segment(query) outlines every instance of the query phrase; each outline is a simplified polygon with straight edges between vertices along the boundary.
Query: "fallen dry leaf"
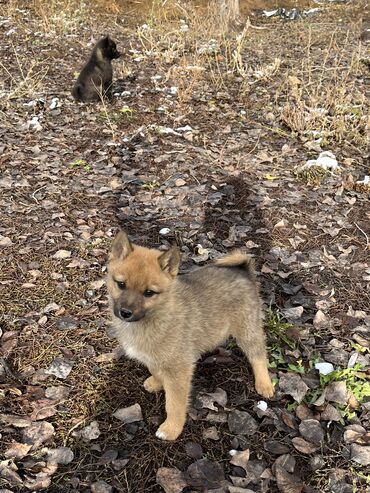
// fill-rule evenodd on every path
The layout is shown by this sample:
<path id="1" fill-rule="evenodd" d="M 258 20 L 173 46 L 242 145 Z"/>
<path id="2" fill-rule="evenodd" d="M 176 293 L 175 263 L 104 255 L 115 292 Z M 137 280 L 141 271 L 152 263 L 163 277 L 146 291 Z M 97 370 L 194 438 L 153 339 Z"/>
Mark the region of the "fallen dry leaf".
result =
<path id="1" fill-rule="evenodd" d="M 55 430 L 52 424 L 48 422 L 43 421 L 41 422 L 37 422 L 33 423 L 28 427 L 23 430 L 22 435 L 22 440 L 27 444 L 31 445 L 33 450 L 37 449 L 40 445 L 49 440 L 54 434 Z"/>
<path id="2" fill-rule="evenodd" d="M 53 375 L 57 377 L 58 378 L 63 379 L 67 378 L 73 368 L 74 362 L 65 358 L 64 358 L 59 357 L 54 359 L 54 360 L 51 364 L 48 369 L 45 370 L 45 373 L 49 375 Z"/>
<path id="3" fill-rule="evenodd" d="M 281 391 L 285 394 L 291 395 L 298 403 L 302 401 L 307 392 L 309 388 L 303 381 L 300 375 L 293 373 L 284 373 L 280 375 L 279 383 L 279 387 Z"/>
<path id="4" fill-rule="evenodd" d="M 232 457 L 230 461 L 230 464 L 246 469 L 249 460 L 250 454 L 250 453 L 249 449 L 247 449 L 243 451 L 232 450 L 231 449 L 230 454 Z"/>
<path id="5" fill-rule="evenodd" d="M 173 468 L 162 467 L 157 470 L 156 476 L 156 480 L 159 485 L 164 489 L 165 493 L 182 493 L 187 486 L 185 479 L 185 475 L 179 469 Z"/>

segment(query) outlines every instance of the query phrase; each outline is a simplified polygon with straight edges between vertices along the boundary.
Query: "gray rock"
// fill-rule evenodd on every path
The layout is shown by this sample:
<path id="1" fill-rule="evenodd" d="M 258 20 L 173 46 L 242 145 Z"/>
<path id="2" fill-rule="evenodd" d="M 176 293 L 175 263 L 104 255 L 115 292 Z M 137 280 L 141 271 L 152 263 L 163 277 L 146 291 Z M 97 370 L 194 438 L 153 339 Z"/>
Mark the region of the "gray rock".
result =
<path id="1" fill-rule="evenodd" d="M 101 480 L 91 484 L 91 492 L 94 493 L 112 493 L 113 489 L 109 484 L 102 480 Z"/>
<path id="2" fill-rule="evenodd" d="M 113 415 L 115 417 L 126 424 L 132 423 L 134 422 L 143 420 L 142 412 L 141 409 L 140 405 L 137 403 L 133 405 L 126 408 L 121 408 L 116 411 Z"/>
<path id="3" fill-rule="evenodd" d="M 89 425 L 85 427 L 79 432 L 77 432 L 77 436 L 81 436 L 82 439 L 86 441 L 91 441 L 89 440 L 97 439 L 100 435 L 99 425 L 98 425 L 97 421 L 92 421 Z"/>
<path id="4" fill-rule="evenodd" d="M 75 329 L 78 327 L 78 323 L 77 319 L 71 316 L 64 316 L 59 319 L 56 324 L 58 329 L 63 330 L 68 330 Z"/>
<path id="5" fill-rule="evenodd" d="M 47 460 L 50 462 L 58 464 L 66 465 L 73 461 L 74 457 L 74 454 L 72 450 L 68 447 L 58 447 L 60 448 L 53 449 L 49 449 L 47 456 Z"/>

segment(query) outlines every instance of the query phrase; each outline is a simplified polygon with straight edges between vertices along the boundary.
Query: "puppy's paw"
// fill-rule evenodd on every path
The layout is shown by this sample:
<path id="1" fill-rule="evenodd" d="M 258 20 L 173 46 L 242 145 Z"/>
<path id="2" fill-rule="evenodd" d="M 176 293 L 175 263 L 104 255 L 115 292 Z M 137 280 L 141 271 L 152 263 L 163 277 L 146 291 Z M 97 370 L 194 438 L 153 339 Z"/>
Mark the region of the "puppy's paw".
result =
<path id="1" fill-rule="evenodd" d="M 158 429 L 156 433 L 157 437 L 163 440 L 172 441 L 177 439 L 181 433 L 183 428 L 184 427 L 177 425 L 179 424 L 169 422 L 167 419 Z"/>
<path id="2" fill-rule="evenodd" d="M 154 377 L 152 376 L 151 376 L 145 380 L 143 385 L 144 385 L 145 390 L 146 390 L 151 393 L 159 392 L 159 391 L 163 389 L 161 382 Z"/>
<path id="3" fill-rule="evenodd" d="M 274 388 L 272 383 L 270 379 L 268 378 L 266 379 L 256 380 L 255 382 L 255 386 L 257 393 L 266 398 L 272 398 L 274 395 Z"/>

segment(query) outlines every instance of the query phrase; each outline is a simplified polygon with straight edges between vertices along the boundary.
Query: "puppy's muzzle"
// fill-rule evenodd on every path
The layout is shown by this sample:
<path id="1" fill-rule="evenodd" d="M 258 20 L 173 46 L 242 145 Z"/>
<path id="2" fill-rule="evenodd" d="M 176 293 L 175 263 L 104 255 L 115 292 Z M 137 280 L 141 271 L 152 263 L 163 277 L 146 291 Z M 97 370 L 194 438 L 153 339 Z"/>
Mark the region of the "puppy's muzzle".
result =
<path id="1" fill-rule="evenodd" d="M 126 322 L 132 322 L 137 321 L 143 318 L 144 314 L 142 313 L 138 313 L 136 314 L 130 310 L 125 308 L 120 308 L 118 312 L 118 317 L 122 320 Z"/>

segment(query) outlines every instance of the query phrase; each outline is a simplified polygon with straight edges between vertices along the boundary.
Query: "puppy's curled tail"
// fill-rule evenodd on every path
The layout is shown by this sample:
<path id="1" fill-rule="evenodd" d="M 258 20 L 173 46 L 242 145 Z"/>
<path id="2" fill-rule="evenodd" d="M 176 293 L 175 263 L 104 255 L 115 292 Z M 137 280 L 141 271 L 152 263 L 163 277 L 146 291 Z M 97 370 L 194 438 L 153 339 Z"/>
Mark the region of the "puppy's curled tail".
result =
<path id="1" fill-rule="evenodd" d="M 250 279 L 254 281 L 256 278 L 255 272 L 254 263 L 253 259 L 248 255 L 240 251 L 235 251 L 223 257 L 216 260 L 215 262 L 215 266 L 220 267 L 227 267 L 232 268 L 232 267 L 244 269 Z"/>

